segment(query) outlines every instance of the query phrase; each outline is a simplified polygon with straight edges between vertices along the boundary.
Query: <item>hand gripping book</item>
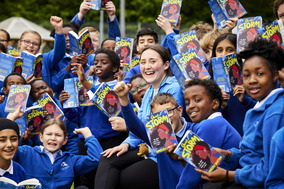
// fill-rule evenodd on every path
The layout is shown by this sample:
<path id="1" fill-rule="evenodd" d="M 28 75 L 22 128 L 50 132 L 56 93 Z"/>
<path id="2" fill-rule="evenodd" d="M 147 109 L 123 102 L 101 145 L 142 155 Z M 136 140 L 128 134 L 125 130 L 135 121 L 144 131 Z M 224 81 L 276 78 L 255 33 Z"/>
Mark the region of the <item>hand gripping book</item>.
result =
<path id="1" fill-rule="evenodd" d="M 89 30 L 85 30 L 82 34 L 78 36 L 74 31 L 70 31 L 69 34 L 70 51 L 70 55 L 73 56 L 77 56 L 81 54 L 85 54 L 87 56 L 91 54 L 94 50 L 91 38 L 90 39 L 90 35 Z"/>
<path id="2" fill-rule="evenodd" d="M 217 57 L 211 58 L 213 71 L 214 79 L 217 84 L 218 84 L 222 91 L 229 92 L 231 92 L 235 86 L 236 85 L 242 85 L 242 78 L 240 66 L 237 59 L 236 54 L 234 54 L 236 53 L 221 57 Z"/>
<path id="3" fill-rule="evenodd" d="M 226 21 L 227 21 L 231 18 L 239 18 L 243 16 L 247 13 L 246 11 L 239 1 L 240 0 L 209 0 L 208 2 L 215 19 L 218 27 L 220 30 L 220 28 L 224 28 L 226 25 Z"/>
<path id="4" fill-rule="evenodd" d="M 157 153 L 160 153 L 165 151 L 167 147 L 174 145 L 172 144 L 177 144 L 177 141 L 168 115 L 167 110 L 163 110 L 163 111 L 152 114 L 143 119 L 144 124 L 145 122 L 146 131 L 150 141 L 152 149 Z"/>
<path id="5" fill-rule="evenodd" d="M 63 108 L 70 108 L 82 106 L 90 106 L 95 104 L 86 96 L 87 92 L 86 88 L 80 83 L 78 77 L 74 77 L 76 78 L 70 78 L 64 79 L 64 90 L 68 92 L 69 95 L 70 93 L 70 98 L 63 103 Z M 91 83 L 93 83 L 93 77 L 89 76 L 91 77 L 87 77 L 87 80 Z"/>
<path id="6" fill-rule="evenodd" d="M 40 180 L 38 180 L 34 178 L 25 180 L 17 184 L 16 182 L 6 177 L 0 177 L 0 188 L 3 189 L 41 189 L 41 185 L 39 181 Z"/>
<path id="7" fill-rule="evenodd" d="M 57 104 L 54 101 L 48 94 L 49 93 L 45 93 L 41 98 L 37 100 L 38 104 L 43 108 L 44 118 L 46 120 L 48 120 L 52 118 L 59 118 L 63 120 L 65 118 L 64 115 L 64 114 Z"/>
<path id="8" fill-rule="evenodd" d="M 121 109 L 120 102 L 118 97 L 115 93 L 105 82 L 101 83 L 95 92 L 95 93 L 92 94 L 88 92 L 90 98 L 93 103 L 105 114 L 109 117 L 115 117 L 120 113 Z"/>
<path id="9" fill-rule="evenodd" d="M 23 59 L 19 57 L 15 57 L 4 53 L 0 53 L 0 81 L 4 81 L 5 77 L 14 71 L 14 72 L 18 72 L 18 73 L 22 74 L 22 71 Z"/>
<path id="10" fill-rule="evenodd" d="M 110 1 L 108 0 L 94 0 L 87 2 L 92 4 L 92 9 L 95 10 L 106 10 L 106 3 Z"/>
<path id="11" fill-rule="evenodd" d="M 210 75 L 205 67 L 202 62 L 194 48 L 191 48 L 191 49 L 173 56 L 173 60 L 171 60 L 170 65 L 172 71 L 179 83 L 181 87 L 182 86 L 184 85 L 186 79 L 198 78 L 203 79 L 210 79 Z"/>
<path id="12" fill-rule="evenodd" d="M 203 62 L 205 62 L 205 58 L 204 58 L 202 50 L 196 34 L 196 32 L 197 31 L 194 30 L 190 31 L 176 35 L 175 34 L 174 39 L 178 52 L 180 53 L 184 52 L 192 48 L 197 52 L 198 56 L 202 61 Z"/>
<path id="13" fill-rule="evenodd" d="M 283 41 L 284 35 L 284 28 L 283 24 L 281 20 L 276 20 L 271 23 L 265 26 L 258 29 L 258 33 L 262 39 L 270 40 L 271 41 L 275 41 L 278 45 L 279 46 L 283 49 L 284 49 L 284 45 Z"/>
<path id="14" fill-rule="evenodd" d="M 167 19 L 168 19 L 171 24 L 175 26 L 176 25 L 177 25 L 180 15 L 180 12 L 182 4 L 182 0 L 163 0 L 161 11 L 161 13 L 160 14 Z"/>
<path id="15" fill-rule="evenodd" d="M 5 108 L 5 112 L 13 112 L 19 107 L 21 107 L 21 112 L 25 112 L 26 108 L 26 106 L 30 91 L 31 87 L 30 85 L 11 85 L 11 86 L 7 100 L 7 102 Z"/>
<path id="16" fill-rule="evenodd" d="M 258 37 L 258 35 L 257 30 L 262 27 L 262 17 L 260 16 L 256 16 L 258 17 L 252 17 L 240 19 L 238 19 L 237 28 L 237 52 L 239 52 L 243 51 L 248 44 L 256 38 Z"/>
<path id="17" fill-rule="evenodd" d="M 43 109 L 41 106 L 37 105 L 30 107 L 26 110 L 26 123 L 27 127 L 30 131 L 32 135 L 40 134 L 41 128 L 45 122 L 44 114 Z"/>
<path id="18" fill-rule="evenodd" d="M 124 64 L 124 70 L 129 70 L 131 65 L 132 52 L 133 48 L 133 40 L 132 38 L 128 38 L 116 37 L 115 48 L 115 50 L 114 50 L 118 55 L 120 59 L 122 64 Z"/>
<path id="19" fill-rule="evenodd" d="M 223 155 L 218 152 L 207 143 L 190 130 L 188 130 L 185 134 L 184 136 L 177 146 L 174 152 L 176 154 L 181 157 L 194 167 L 208 172 L 212 172 L 215 168 L 219 166 L 224 157 Z"/>
<path id="20" fill-rule="evenodd" d="M 31 75 L 33 75 L 37 78 L 42 78 L 42 54 L 40 54 L 34 55 L 28 52 L 24 51 L 21 54 L 22 59 L 23 57 L 23 67 L 22 74 L 25 79 Z"/>

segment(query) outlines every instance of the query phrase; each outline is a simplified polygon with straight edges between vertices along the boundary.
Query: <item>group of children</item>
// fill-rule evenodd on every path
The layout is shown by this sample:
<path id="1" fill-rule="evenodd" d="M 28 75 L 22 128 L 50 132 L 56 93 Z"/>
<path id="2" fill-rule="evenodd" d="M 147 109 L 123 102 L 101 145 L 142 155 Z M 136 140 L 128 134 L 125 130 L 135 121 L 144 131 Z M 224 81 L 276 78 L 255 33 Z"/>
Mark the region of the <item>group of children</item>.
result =
<path id="1" fill-rule="evenodd" d="M 115 12 L 115 5 L 111 2 L 106 3 L 106 10 L 108 14 L 108 38 L 102 42 L 99 49 L 99 32 L 91 27 L 83 28 L 79 33 L 89 29 L 96 54 L 69 56 L 69 30 L 78 33 L 80 25 L 84 22 L 86 13 L 91 9 L 89 0 L 84 0 L 80 7 L 80 11 L 71 22 L 65 25 L 60 17 L 52 16 L 50 22 L 54 28 L 53 35 L 55 39 L 54 49 L 43 55 L 42 79 L 38 79 L 31 75 L 26 79 L 18 73 L 10 73 L 1 84 L 3 88 L 3 95 L 0 99 L 0 176 L 8 177 L 17 182 L 30 178 L 38 178 L 43 188 L 70 188 L 74 180 L 76 188 L 159 188 L 163 189 L 188 188 L 283 188 L 284 179 L 281 168 L 284 157 L 282 148 L 284 117 L 284 94 L 281 84 L 281 75 L 283 70 L 284 50 L 275 43 L 261 39 L 256 39 L 247 46 L 245 50 L 238 54 L 238 59 L 242 69 L 243 85 L 237 84 L 232 93 L 224 93 L 212 79 L 201 80 L 197 78 L 188 81 L 181 87 L 171 71 L 169 65 L 172 57 L 178 53 L 174 41 L 174 36 L 179 33 L 181 18 L 176 26 L 172 26 L 161 14 L 156 20 L 157 25 L 162 28 L 166 35 L 160 46 L 158 42 L 158 34 L 152 28 L 142 28 L 136 34 L 136 48 L 140 63 L 126 73 L 123 72 L 119 57 L 114 51 L 115 42 L 114 38 L 121 35 Z M 31 90 L 28 106 L 37 105 L 37 101 L 47 92 L 62 110 L 67 120 L 63 121 L 57 118 L 47 118 L 38 135 L 31 135 L 28 127 L 21 137 L 17 123 L 25 121 L 25 113 L 20 113 L 20 107 L 13 113 L 4 112 L 11 85 L 22 85 L 31 84 Z M 102 82 L 106 82 L 120 99 L 121 114 L 117 117 L 108 118 L 96 105 L 62 109 L 62 105 L 71 96 L 64 89 L 64 79 L 78 77 L 79 81 L 88 91 L 95 92 Z M 225 157 L 223 162 L 212 172 L 196 169 L 174 153 L 177 144 L 171 145 L 171 129 L 175 134 L 178 142 L 182 139 L 187 130 L 191 130 L 213 147 Z M 211 58 L 224 56 L 236 52 L 237 35 L 230 32 L 236 24 L 237 19 L 227 20 L 227 27 L 221 30 L 211 27 L 207 24 L 199 23 L 189 28 L 196 31 L 206 58 L 204 65 L 213 78 Z M 162 127 L 157 131 L 168 143 L 166 152 L 156 154 L 151 151 L 151 144 L 145 126 L 147 116 L 167 109 L 172 128 Z M 40 50 L 41 38 L 37 32 L 30 30 L 23 33 L 18 43 L 19 52 L 26 51 L 35 54 Z M 0 49 L 5 54 L 8 47 L 9 35 L 5 30 L 0 30 Z M 284 10 L 284 0 L 275 0 L 274 11 L 278 19 L 282 19 Z M 94 84 L 88 81 L 88 76 L 93 76 Z M 142 152 L 144 146 L 147 150 Z"/>

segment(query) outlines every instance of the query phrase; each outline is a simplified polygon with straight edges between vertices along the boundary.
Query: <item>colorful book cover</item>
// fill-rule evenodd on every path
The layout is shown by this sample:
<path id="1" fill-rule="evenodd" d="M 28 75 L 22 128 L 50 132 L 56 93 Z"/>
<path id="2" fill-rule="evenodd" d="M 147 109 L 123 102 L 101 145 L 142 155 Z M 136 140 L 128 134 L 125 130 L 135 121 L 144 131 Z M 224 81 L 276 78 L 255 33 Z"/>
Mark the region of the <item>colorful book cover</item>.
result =
<path id="1" fill-rule="evenodd" d="M 106 4 L 111 0 L 101 0 L 101 10 L 106 10 Z"/>
<path id="2" fill-rule="evenodd" d="M 163 111 L 152 114 L 146 117 L 143 121 L 145 124 L 147 134 L 153 150 L 157 153 L 163 152 L 165 151 L 167 147 L 174 145 L 172 144 L 177 144 L 177 141 L 168 115 L 167 110 L 163 110 Z"/>
<path id="3" fill-rule="evenodd" d="M 25 180 L 17 184 L 16 182 L 9 178 L 5 177 L 0 177 L 0 188 L 11 189 L 41 189 L 41 185 L 39 181 L 40 180 L 38 180 L 34 178 Z"/>
<path id="4" fill-rule="evenodd" d="M 240 19 L 238 19 L 237 30 L 237 52 L 239 52 L 243 51 L 248 44 L 249 43 L 252 41 L 254 41 L 254 39 L 258 37 L 257 30 L 262 27 L 262 17 L 260 16 L 256 16 L 258 17 L 252 17 Z"/>
<path id="5" fill-rule="evenodd" d="M 91 101 L 95 103 L 95 105 L 109 117 L 114 117 L 118 115 L 120 113 L 121 109 L 120 102 L 118 97 L 115 93 L 106 83 L 102 83 L 95 92 L 91 98 L 90 96 Z"/>
<path id="6" fill-rule="evenodd" d="M 237 0 L 209 0 L 208 2 L 215 19 L 217 24 L 218 28 L 223 28 L 226 26 L 225 22 L 229 20 L 231 18 L 239 18 L 247 14 L 246 10 L 244 8 L 241 3 Z"/>
<path id="7" fill-rule="evenodd" d="M 24 51 L 21 54 L 22 59 L 23 57 L 23 66 L 22 75 L 25 79 L 31 75 L 34 75 L 35 69 L 35 67 L 37 70 L 37 72 L 41 72 L 41 78 L 42 76 L 42 63 L 40 63 L 41 64 L 40 68 L 38 65 L 37 68 L 36 67 L 36 63 L 37 65 L 40 62 L 42 62 L 42 54 L 40 54 L 34 55 L 28 52 Z"/>
<path id="8" fill-rule="evenodd" d="M 82 34 L 78 36 L 74 31 L 70 31 L 69 34 L 70 52 L 69 52 L 71 56 L 77 56 L 81 54 L 85 54 L 87 56 L 94 52 L 93 44 L 92 43 L 92 39 L 91 41 L 89 30 L 85 30 Z"/>
<path id="9" fill-rule="evenodd" d="M 116 37 L 115 48 L 115 50 L 114 50 L 118 55 L 120 59 L 122 64 L 124 64 L 125 70 L 129 70 L 131 63 L 132 54 L 133 46 L 133 38 L 130 38 Z"/>
<path id="10" fill-rule="evenodd" d="M 24 134 L 26 130 L 26 123 L 25 116 L 22 117 L 15 120 L 15 123 L 17 123 L 19 127 L 19 131 L 21 137 L 23 133 Z"/>
<path id="11" fill-rule="evenodd" d="M 130 69 L 136 66 L 140 63 L 140 58 L 139 60 L 138 56 L 136 56 L 132 58 L 131 62 Z"/>
<path id="12" fill-rule="evenodd" d="M 258 28 L 258 33 L 262 39 L 270 40 L 271 41 L 275 41 L 280 47 L 284 48 L 283 37 L 284 37 L 283 32 L 284 32 L 282 28 L 283 28 L 283 24 L 281 20 L 276 20 L 271 23 L 259 29 Z"/>
<path id="13" fill-rule="evenodd" d="M 180 53 L 187 51 L 193 48 L 197 53 L 199 58 L 204 62 L 205 60 L 200 44 L 197 37 L 196 32 L 197 31 L 193 30 L 191 31 L 190 31 L 180 34 L 174 36 L 174 40 L 178 51 Z"/>
<path id="14" fill-rule="evenodd" d="M 21 53 L 18 48 L 12 48 L 7 50 L 9 51 L 7 53 L 12 56 L 16 57 L 20 57 L 21 55 Z"/>
<path id="15" fill-rule="evenodd" d="M 182 53 L 176 54 L 178 55 L 173 56 L 174 61 L 173 59 L 170 63 L 170 66 L 173 73 L 181 86 L 183 86 L 185 82 L 186 79 L 198 78 L 203 79 L 210 79 L 210 75 L 205 67 L 202 62 L 198 55 L 194 49 L 190 49 Z"/>
<path id="16" fill-rule="evenodd" d="M 80 106 L 87 106 L 94 105 L 94 104 L 87 96 L 87 91 L 85 87 L 80 83 L 77 77 L 75 78 L 70 78 L 64 79 L 64 91 L 67 91 L 69 95 L 70 93 L 70 98 L 63 103 L 63 108 L 72 108 Z M 91 83 L 93 84 L 93 77 L 91 76 L 86 79 Z"/>
<path id="17" fill-rule="evenodd" d="M 16 73 L 22 74 L 23 66 L 23 59 L 17 59 L 14 64 L 13 68 L 13 72 L 18 72 Z"/>
<path id="18" fill-rule="evenodd" d="M 163 0 L 161 11 L 161 13 L 160 14 L 167 19 L 168 19 L 171 24 L 172 22 L 172 25 L 176 25 L 178 22 L 180 16 L 180 12 L 182 4 L 182 0 Z"/>
<path id="19" fill-rule="evenodd" d="M 30 85 L 11 85 L 5 108 L 5 112 L 13 112 L 19 107 L 21 107 L 21 112 L 25 112 L 26 108 L 26 106 L 30 91 L 31 87 Z"/>
<path id="20" fill-rule="evenodd" d="M 31 107 L 27 110 L 26 111 L 26 123 L 27 127 L 30 131 L 32 135 L 34 135 L 39 134 L 44 123 L 45 122 L 43 108 L 38 105 Z"/>
<path id="21" fill-rule="evenodd" d="M 92 9 L 95 10 L 100 10 L 101 8 L 101 0 L 94 0 L 87 2 L 92 4 Z"/>
<path id="22" fill-rule="evenodd" d="M 4 81 L 5 77 L 10 74 L 13 70 L 15 63 L 18 64 L 20 60 L 21 62 L 22 60 L 22 58 L 18 57 L 16 57 L 9 55 L 5 53 L 0 53 L 0 81 Z"/>
<path id="23" fill-rule="evenodd" d="M 204 171 L 211 172 L 217 167 L 219 166 L 224 157 L 223 155 L 218 152 L 207 143 L 190 130 L 188 130 L 176 148 L 174 152 L 176 154 L 181 157 L 194 167 L 200 169 Z"/>
<path id="24" fill-rule="evenodd" d="M 40 107 L 41 106 L 43 109 L 44 119 L 47 120 L 51 119 L 52 118 L 57 118 L 64 119 L 64 114 L 57 104 L 54 101 L 48 94 L 49 93 L 46 93 L 37 101 Z"/>
<path id="25" fill-rule="evenodd" d="M 214 79 L 217 84 L 218 84 L 222 91 L 229 92 L 231 92 L 235 86 L 236 85 L 242 85 L 242 78 L 240 66 L 237 59 L 236 54 L 234 54 L 236 53 L 221 57 L 217 57 L 211 58 L 213 71 Z"/>

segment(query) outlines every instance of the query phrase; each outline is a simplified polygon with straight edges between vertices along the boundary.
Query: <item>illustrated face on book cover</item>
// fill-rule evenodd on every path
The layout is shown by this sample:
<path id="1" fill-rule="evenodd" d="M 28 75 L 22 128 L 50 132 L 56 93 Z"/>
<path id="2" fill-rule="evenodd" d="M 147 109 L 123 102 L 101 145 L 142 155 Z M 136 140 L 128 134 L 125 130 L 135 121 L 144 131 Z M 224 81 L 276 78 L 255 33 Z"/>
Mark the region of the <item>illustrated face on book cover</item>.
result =
<path id="1" fill-rule="evenodd" d="M 154 148 L 160 148 L 164 146 L 167 147 L 173 145 L 173 141 L 172 143 L 171 139 L 175 139 L 173 138 L 175 137 L 171 136 L 172 131 L 172 127 L 171 127 L 170 123 L 166 122 L 164 122 L 157 126 L 156 126 L 150 135 L 151 141 Z"/>
<path id="2" fill-rule="evenodd" d="M 55 118 L 60 114 L 56 111 L 60 111 L 56 108 L 56 105 L 51 101 L 50 101 L 43 107 L 44 115 L 45 119 L 47 120 L 53 118 Z"/>
<path id="3" fill-rule="evenodd" d="M 78 93 L 79 95 L 79 100 L 80 104 L 85 103 L 91 103 L 91 102 L 87 97 L 87 90 L 85 88 L 81 88 Z"/>
<path id="4" fill-rule="evenodd" d="M 240 73 L 240 68 L 239 66 L 235 64 L 236 65 L 231 66 L 229 70 L 230 81 L 231 81 L 232 86 L 238 85 L 242 85 L 242 83 Z"/>
<path id="5" fill-rule="evenodd" d="M 44 120 L 42 116 L 39 116 L 35 117 L 28 122 L 28 127 L 32 134 L 33 133 L 39 133 L 41 129 L 41 127 L 44 123 Z"/>
<path id="6" fill-rule="evenodd" d="M 37 63 L 35 67 L 35 71 L 34 76 L 37 78 L 41 78 L 43 74 L 42 71 L 42 62 L 38 62 L 40 63 Z"/>
<path id="7" fill-rule="evenodd" d="M 201 77 L 199 76 L 202 70 L 202 64 L 201 60 L 197 58 L 194 58 L 192 59 L 188 62 L 187 63 L 185 68 L 186 72 L 190 78 L 197 78 Z"/>
<path id="8" fill-rule="evenodd" d="M 8 101 L 7 106 L 10 107 L 14 107 L 18 108 L 19 106 L 23 106 L 21 107 L 25 106 L 25 105 L 24 101 L 27 97 L 26 93 L 17 93 L 15 94 L 10 97 L 10 101 Z"/>
<path id="9" fill-rule="evenodd" d="M 178 19 L 177 13 L 179 12 L 180 8 L 179 4 L 171 4 L 164 6 L 164 7 L 161 14 L 163 14 L 161 15 L 168 19 L 174 20 Z"/>
<path id="10" fill-rule="evenodd" d="M 278 46 L 283 48 L 282 43 L 282 38 L 280 32 L 277 32 L 271 36 L 270 40 L 276 42 Z"/>
<path id="11" fill-rule="evenodd" d="M 197 53 L 198 53 L 200 48 L 200 44 L 197 42 L 199 41 L 193 40 L 185 44 L 184 45 L 181 49 L 182 53 L 183 52 L 192 48 L 194 48 Z"/>
<path id="12" fill-rule="evenodd" d="M 226 5 L 225 3 L 225 8 L 230 18 L 236 17 L 238 13 L 239 5 L 239 1 L 235 0 L 227 0 Z"/>
<path id="13" fill-rule="evenodd" d="M 198 168 L 202 170 L 208 170 L 210 167 L 211 163 L 210 156 L 211 158 L 211 153 L 209 145 L 203 141 L 197 141 L 192 152 L 192 161 L 195 165 Z"/>
<path id="14" fill-rule="evenodd" d="M 18 72 L 16 73 L 22 74 L 22 67 L 20 66 L 16 66 L 13 71 L 14 72 Z"/>
<path id="15" fill-rule="evenodd" d="M 106 111 L 111 115 L 113 115 L 120 109 L 120 105 L 118 97 L 115 93 L 114 91 L 109 91 L 104 100 L 104 102 L 103 106 Z"/>
<path id="16" fill-rule="evenodd" d="M 91 39 L 89 36 L 83 43 L 82 48 L 82 52 L 83 54 L 87 54 L 92 50 L 92 46 Z"/>

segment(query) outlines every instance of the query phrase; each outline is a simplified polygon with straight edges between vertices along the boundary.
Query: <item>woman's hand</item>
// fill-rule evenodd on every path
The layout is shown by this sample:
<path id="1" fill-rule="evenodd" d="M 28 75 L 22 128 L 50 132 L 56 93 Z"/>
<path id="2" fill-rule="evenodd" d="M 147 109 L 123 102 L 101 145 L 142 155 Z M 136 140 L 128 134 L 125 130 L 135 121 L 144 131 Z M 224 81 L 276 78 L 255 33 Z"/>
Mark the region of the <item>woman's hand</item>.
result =
<path id="1" fill-rule="evenodd" d="M 105 157 L 110 158 L 114 153 L 119 152 L 117 153 L 117 157 L 118 157 L 123 154 L 127 152 L 129 147 L 129 144 L 127 143 L 123 143 L 118 146 L 111 148 L 108 149 L 101 153 L 101 155 L 103 155 Z"/>

